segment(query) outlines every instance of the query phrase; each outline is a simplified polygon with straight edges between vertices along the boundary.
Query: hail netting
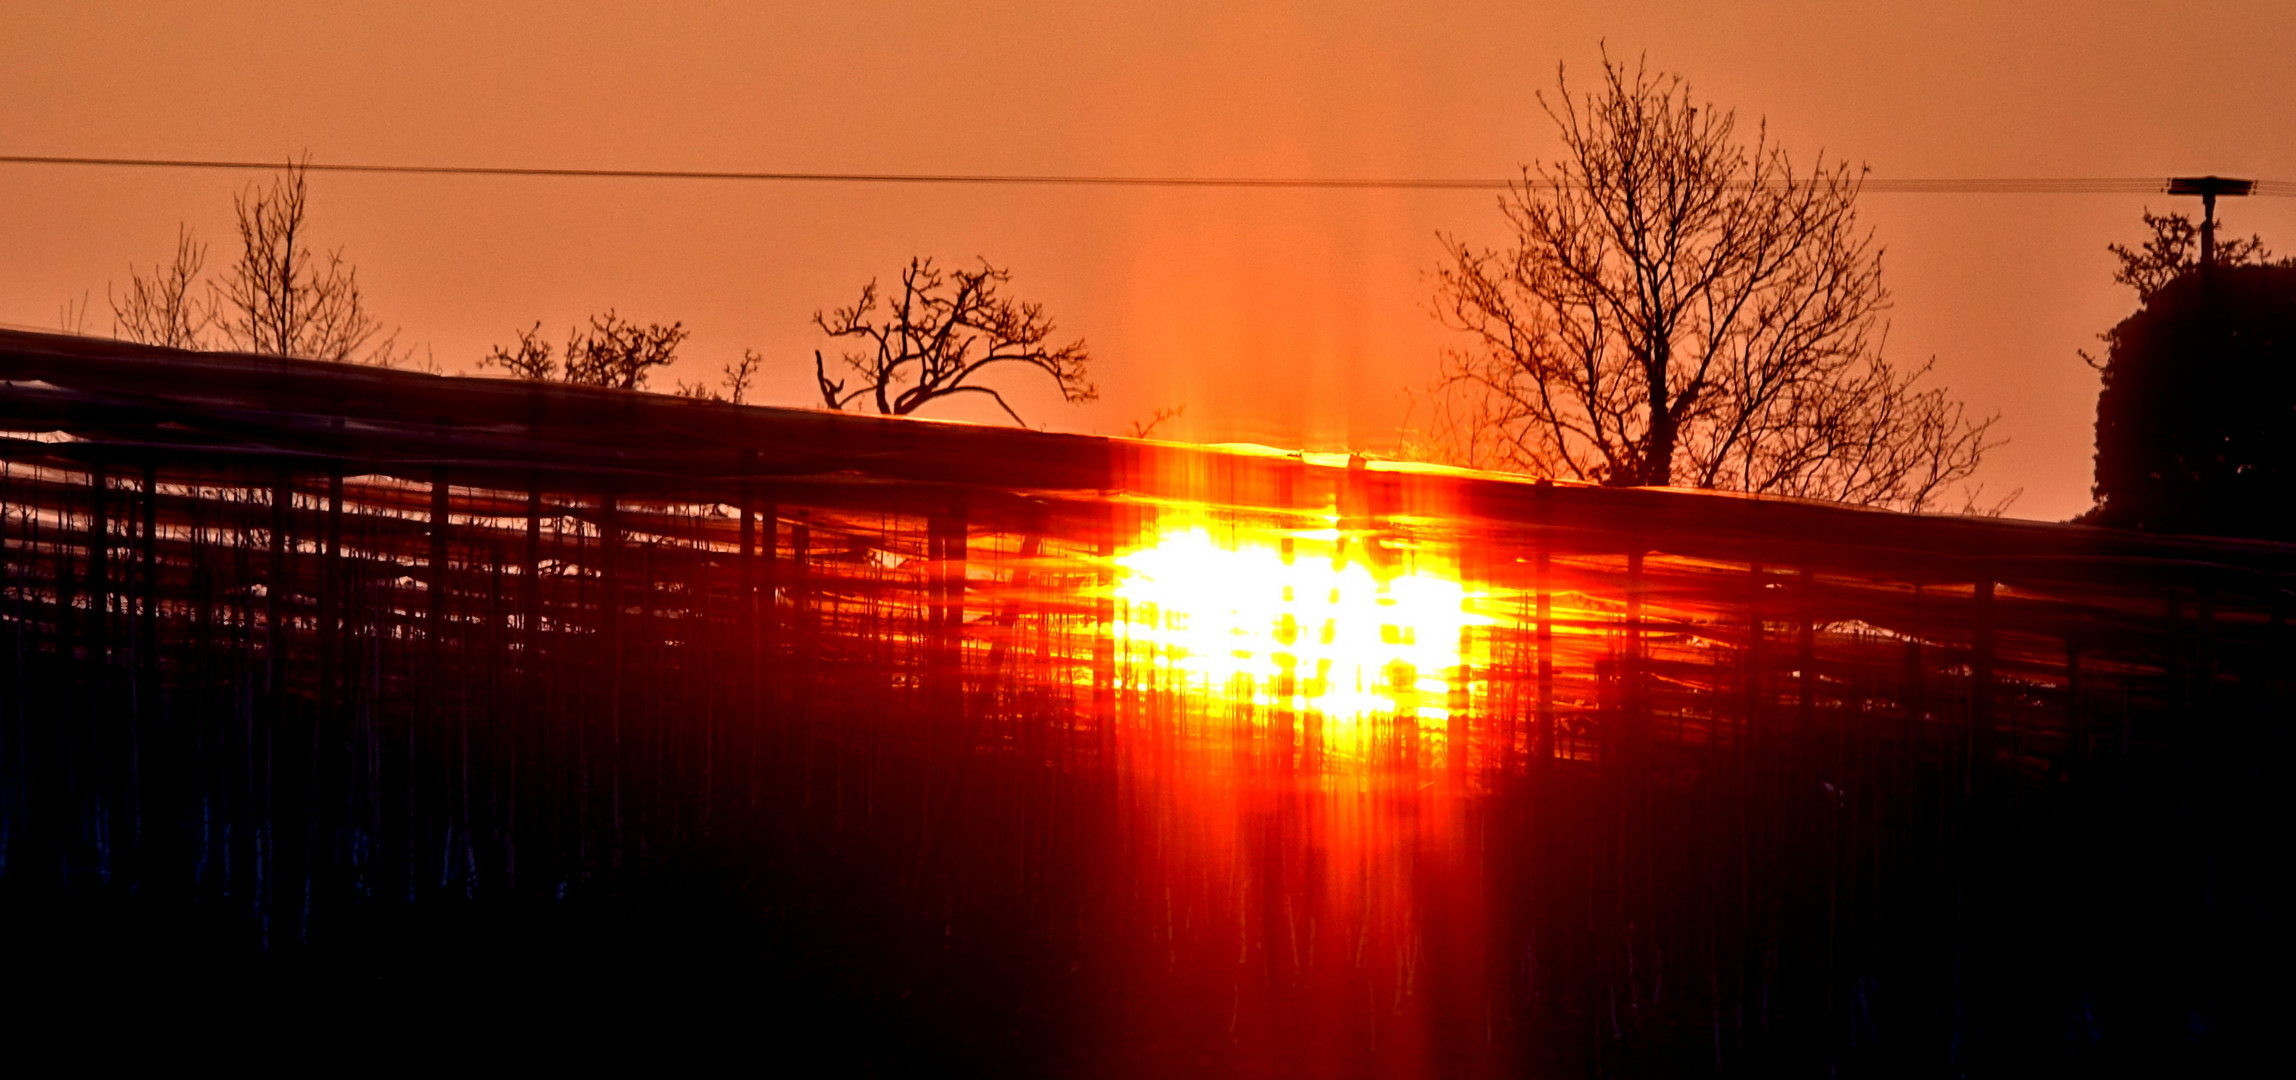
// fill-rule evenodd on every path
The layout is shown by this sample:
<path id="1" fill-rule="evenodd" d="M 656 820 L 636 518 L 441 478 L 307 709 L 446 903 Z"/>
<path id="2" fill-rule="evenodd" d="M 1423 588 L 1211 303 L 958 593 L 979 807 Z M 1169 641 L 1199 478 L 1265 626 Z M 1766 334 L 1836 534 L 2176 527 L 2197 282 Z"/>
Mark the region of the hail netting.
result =
<path id="1" fill-rule="evenodd" d="M 1374 1063 L 1402 1072 L 1723 1070 L 1767 1063 L 2058 1061 L 2108 1045 L 2160 1049 L 2249 1022 L 2239 977 L 2264 934 L 2270 840 L 2285 814 L 2262 795 L 2288 719 L 2287 548 L 1658 491 L 1605 491 L 1366 463 L 765 409 L 10 334 L 0 341 L 0 649 L 0 878 L 9 888 L 233 911 L 253 949 L 302 950 L 376 907 L 558 902 L 707 860 L 856 907 L 881 950 L 840 953 L 872 988 L 973 1001 L 1011 1023 L 937 1035 L 1006 1061 L 1119 1060 L 1146 1073 L 1206 1059 L 1233 1073 Z"/>

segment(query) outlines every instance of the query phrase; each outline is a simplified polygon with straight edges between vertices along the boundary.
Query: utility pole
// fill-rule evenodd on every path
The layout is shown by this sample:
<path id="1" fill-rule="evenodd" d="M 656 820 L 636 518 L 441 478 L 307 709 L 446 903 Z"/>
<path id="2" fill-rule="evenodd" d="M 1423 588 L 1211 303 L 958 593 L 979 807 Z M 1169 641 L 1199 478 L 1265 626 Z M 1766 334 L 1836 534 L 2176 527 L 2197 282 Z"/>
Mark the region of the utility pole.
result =
<path id="1" fill-rule="evenodd" d="M 2218 195 L 2234 197 L 2247 196 L 2253 193 L 2255 180 L 2235 179 L 2210 175 L 2195 177 L 2175 177 L 2168 180 L 2167 193 L 2173 195 L 2198 195 L 2203 200 L 2204 220 L 2201 229 L 2202 246 L 2200 264 L 2202 275 L 2208 275 L 2215 260 L 2215 208 Z"/>

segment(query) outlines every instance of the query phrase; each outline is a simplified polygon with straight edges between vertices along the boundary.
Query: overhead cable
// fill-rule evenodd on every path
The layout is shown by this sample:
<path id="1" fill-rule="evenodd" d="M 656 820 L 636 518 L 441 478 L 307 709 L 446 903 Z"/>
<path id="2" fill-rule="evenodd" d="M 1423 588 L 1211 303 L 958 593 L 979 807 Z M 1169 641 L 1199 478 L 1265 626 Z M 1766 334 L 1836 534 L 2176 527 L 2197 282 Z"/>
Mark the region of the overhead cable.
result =
<path id="1" fill-rule="evenodd" d="M 1411 190 L 1497 191 L 1522 186 L 1551 190 L 1556 184 L 1539 178 L 1390 178 L 829 172 L 424 165 L 308 161 L 296 163 L 308 172 L 393 175 L 864 184 L 1268 189 Z M 2022 195 L 2163 194 L 2167 178 L 1867 178 L 1862 179 L 1861 191 L 1877 194 L 2018 194 Z M 280 169 L 286 162 L 198 159 L 20 155 L 0 155 L 0 164 L 249 171 Z M 2296 197 L 2296 181 L 2258 181 L 2256 196 Z"/>

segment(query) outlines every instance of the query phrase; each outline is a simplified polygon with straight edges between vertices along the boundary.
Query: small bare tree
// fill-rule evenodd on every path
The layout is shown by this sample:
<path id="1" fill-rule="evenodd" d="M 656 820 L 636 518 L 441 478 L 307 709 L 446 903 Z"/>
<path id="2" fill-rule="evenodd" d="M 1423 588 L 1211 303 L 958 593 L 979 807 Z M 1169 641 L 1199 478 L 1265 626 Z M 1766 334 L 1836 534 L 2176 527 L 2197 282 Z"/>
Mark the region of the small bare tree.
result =
<path id="1" fill-rule="evenodd" d="M 1683 80 L 1617 64 L 1604 57 L 1602 87 L 1576 99 L 1558 74 L 1558 100 L 1542 99 L 1566 149 L 1560 163 L 1530 168 L 1500 201 L 1515 241 L 1503 250 L 1478 249 L 1446 235 L 1447 260 L 1438 277 L 1437 314 L 1471 341 L 1447 352 L 1437 399 L 1436 440 L 1455 462 L 1621 485 L 1677 485 L 1776 493 L 1913 509 L 1925 508 L 1976 472 L 1992 419 L 1973 419 L 1942 390 L 1920 387 L 1929 366 L 1903 371 L 1883 359 L 1881 251 L 1854 217 L 1861 172 L 1822 160 L 1800 172 L 1758 127 L 1750 142 L 1739 137 L 1732 111 L 1696 104 Z"/>
<path id="2" fill-rule="evenodd" d="M 518 332 L 518 344 L 513 347 L 494 346 L 486 357 L 481 359 L 480 366 L 501 368 L 516 378 L 534 381 L 547 381 L 557 373 L 558 365 L 553 356 L 553 346 L 540 336 L 541 324 L 538 320 L 532 327 Z"/>
<path id="3" fill-rule="evenodd" d="M 1177 419 L 1185 413 L 1186 404 L 1176 406 L 1159 406 L 1154 409 L 1150 418 L 1144 421 L 1136 419 L 1131 422 L 1131 438 L 1145 440 L 1151 438 L 1156 430 L 1167 422 Z"/>
<path id="4" fill-rule="evenodd" d="M 1051 344 L 1055 327 L 1040 304 L 1012 300 L 1000 292 L 1010 281 L 1010 272 L 983 261 L 979 269 L 943 271 L 929 259 L 917 258 L 903 270 L 897 295 L 881 299 L 876 280 L 865 286 L 854 305 L 814 314 L 814 324 L 831 337 L 861 339 L 864 351 L 844 353 L 842 361 L 859 381 L 848 390 L 848 380 L 831 380 L 821 353 L 816 351 L 817 382 L 825 405 L 840 410 L 858 400 L 871 401 L 880 414 L 909 415 L 931 401 L 963 394 L 985 394 L 1019 424 L 1026 425 L 996 389 L 976 380 L 1000 364 L 1033 367 L 1051 377 L 1069 404 L 1097 400 L 1097 390 L 1087 379 L 1088 352 L 1081 338 L 1061 346 Z"/>
<path id="5" fill-rule="evenodd" d="M 89 292 L 85 291 L 77 298 L 67 298 L 59 307 L 58 327 L 64 333 L 77 336 L 85 336 L 89 311 Z"/>
<path id="6" fill-rule="evenodd" d="M 571 329 L 564 355 L 564 377 L 567 382 L 631 390 L 643 389 L 652 369 L 674 364 L 677 346 L 688 336 L 681 323 L 643 325 L 621 318 L 612 310 L 590 318 L 588 327 Z"/>
<path id="7" fill-rule="evenodd" d="M 165 268 L 155 264 L 147 276 L 130 264 L 128 287 L 118 291 L 107 284 L 107 295 L 115 317 L 114 336 L 143 343 L 182 349 L 203 349 L 215 318 L 212 289 L 201 290 L 201 277 L 208 245 L 197 240 L 189 225 L 179 225 L 178 245 L 173 260 Z"/>
<path id="8" fill-rule="evenodd" d="M 302 164 L 292 162 L 265 187 L 251 186 L 235 196 L 234 205 L 242 250 L 217 289 L 216 309 L 222 332 L 232 347 L 256 353 L 390 366 L 400 359 L 395 334 L 380 337 L 382 323 L 366 307 L 354 269 L 344 260 L 342 249 L 317 250 L 308 239 L 308 180 Z"/>
<path id="9" fill-rule="evenodd" d="M 738 363 L 725 365 L 722 370 L 726 399 L 736 405 L 745 404 L 748 392 L 753 387 L 757 373 L 762 365 L 763 357 L 751 350 L 745 349 Z"/>
<path id="10" fill-rule="evenodd" d="M 570 328 L 562 360 L 554 358 L 551 344 L 540 336 L 540 323 L 520 332 L 514 347 L 495 346 L 480 362 L 482 367 L 500 368 L 517 378 L 544 382 L 555 377 L 567 383 L 633 390 L 643 390 L 652 370 L 674 364 L 678 347 L 690 333 L 679 324 L 641 324 L 622 318 L 612 309 L 589 318 L 587 327 Z"/>
<path id="11" fill-rule="evenodd" d="M 677 395 L 700 400 L 726 401 L 736 405 L 745 404 L 747 395 L 763 362 L 763 357 L 753 350 L 745 349 L 739 361 L 722 366 L 720 387 L 712 387 L 706 383 L 678 383 Z"/>

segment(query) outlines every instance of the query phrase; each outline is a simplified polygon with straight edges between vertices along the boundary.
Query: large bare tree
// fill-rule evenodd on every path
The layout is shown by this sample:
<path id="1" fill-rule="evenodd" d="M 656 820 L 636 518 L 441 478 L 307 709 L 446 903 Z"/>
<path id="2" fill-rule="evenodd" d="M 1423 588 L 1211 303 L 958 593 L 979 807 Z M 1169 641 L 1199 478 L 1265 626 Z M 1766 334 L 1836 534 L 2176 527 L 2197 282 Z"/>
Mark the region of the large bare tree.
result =
<path id="1" fill-rule="evenodd" d="M 897 292 L 881 297 L 876 280 L 865 286 L 854 305 L 814 314 L 814 324 L 831 337 L 858 339 L 863 350 L 842 356 L 849 379 L 830 379 L 821 352 L 816 352 L 817 383 L 825 405 L 840 410 L 857 401 L 868 401 L 882 414 L 907 415 L 934 400 L 972 393 L 989 397 L 1017 423 L 1025 424 L 997 389 L 982 381 L 992 370 L 1011 366 L 1032 367 L 1052 378 L 1067 403 L 1095 401 L 1098 391 L 1086 378 L 1088 355 L 1084 340 L 1053 344 L 1054 325 L 1040 304 L 1013 300 L 1001 293 L 1011 274 L 984 261 L 978 269 L 941 270 L 930 258 L 916 258 L 903 270 Z"/>
<path id="2" fill-rule="evenodd" d="M 201 276 L 208 248 L 181 226 L 175 259 L 144 274 L 131 265 L 129 285 L 121 291 L 107 289 L 115 315 L 115 333 L 131 340 L 190 349 L 224 346 L 256 353 L 390 366 L 407 357 L 365 303 L 355 268 L 345 260 L 342 248 L 318 249 L 309 237 L 307 170 L 292 160 L 266 184 L 248 185 L 233 197 L 241 252 L 218 280 Z"/>
<path id="3" fill-rule="evenodd" d="M 235 196 L 234 206 L 242 251 L 218 287 L 217 321 L 232 347 L 251 352 L 345 362 L 357 361 L 390 366 L 398 357 L 394 335 L 381 335 L 382 324 L 366 306 L 354 268 L 344 260 L 342 248 L 320 249 L 309 238 L 307 174 L 299 163 L 291 163 L 266 186 L 251 186 Z"/>
<path id="4" fill-rule="evenodd" d="M 1605 59 L 1599 88 L 1576 97 L 1560 73 L 1556 98 L 1540 97 L 1564 144 L 1560 161 L 1529 167 L 1499 203 L 1515 237 L 1504 249 L 1478 248 L 1448 235 L 1436 302 L 1438 317 L 1470 338 L 1447 352 L 1437 398 L 1436 445 L 1460 463 L 1620 485 L 1669 485 L 1767 492 L 1911 509 L 1927 508 L 1972 476 L 1989 444 L 1990 418 L 1974 419 L 1943 390 L 1920 386 L 1930 366 L 1900 370 L 1880 354 L 1889 296 L 1881 281 L 1881 251 L 1854 215 L 1862 171 L 1821 159 L 1799 171 L 1761 126 L 1742 136 L 1732 111 L 1695 103 L 1684 80 Z"/>

